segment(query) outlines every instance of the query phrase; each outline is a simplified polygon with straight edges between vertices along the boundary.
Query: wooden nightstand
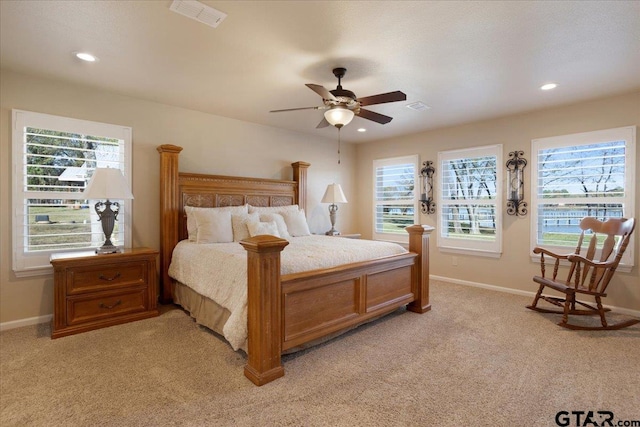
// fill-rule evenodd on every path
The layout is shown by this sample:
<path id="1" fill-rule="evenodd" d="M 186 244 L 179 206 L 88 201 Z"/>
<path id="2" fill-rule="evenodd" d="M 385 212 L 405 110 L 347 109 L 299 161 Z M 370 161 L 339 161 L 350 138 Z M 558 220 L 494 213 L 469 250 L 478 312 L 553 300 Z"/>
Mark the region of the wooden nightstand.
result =
<path id="1" fill-rule="evenodd" d="M 333 236 L 335 237 L 339 237 L 355 239 L 359 239 L 361 238 L 361 234 L 357 234 L 358 233 L 354 234 L 343 234 Z"/>
<path id="2" fill-rule="evenodd" d="M 50 261 L 54 269 L 54 310 L 51 337 L 55 338 L 151 317 L 158 315 L 157 304 L 157 283 L 156 262 L 158 251 L 146 248 L 124 249 L 122 253 L 98 255 L 92 252 L 70 253 L 53 255 Z"/>

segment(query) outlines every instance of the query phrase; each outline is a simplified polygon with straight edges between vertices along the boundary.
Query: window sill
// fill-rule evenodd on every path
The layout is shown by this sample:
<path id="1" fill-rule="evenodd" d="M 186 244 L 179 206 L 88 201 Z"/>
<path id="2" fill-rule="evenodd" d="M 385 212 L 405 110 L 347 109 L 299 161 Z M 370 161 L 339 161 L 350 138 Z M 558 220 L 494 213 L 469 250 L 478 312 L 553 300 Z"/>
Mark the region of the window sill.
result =
<path id="1" fill-rule="evenodd" d="M 408 244 L 409 240 L 409 234 L 405 232 L 406 233 L 378 233 L 374 232 L 372 235 L 372 240 L 390 242 L 400 244 Z"/>
<path id="2" fill-rule="evenodd" d="M 622 264 L 621 262 L 616 269 L 616 272 L 629 273 L 633 270 L 634 265 Z M 555 259 L 551 257 L 545 257 L 545 266 L 553 268 L 554 262 L 555 264 Z M 530 257 L 532 262 L 536 264 L 540 265 L 540 255 L 531 255 Z M 565 260 L 560 260 L 560 266 L 565 267 L 571 266 L 569 262 Z"/>
<path id="3" fill-rule="evenodd" d="M 48 266 L 38 267 L 20 270 L 14 270 L 14 275 L 18 278 L 23 278 L 43 276 L 53 275 L 53 269 L 50 265 Z"/>
<path id="4" fill-rule="evenodd" d="M 494 252 L 478 250 L 469 249 L 465 249 L 445 247 L 438 247 L 438 251 L 445 253 L 451 253 L 465 255 L 477 256 L 491 258 L 501 258 L 501 252 Z"/>

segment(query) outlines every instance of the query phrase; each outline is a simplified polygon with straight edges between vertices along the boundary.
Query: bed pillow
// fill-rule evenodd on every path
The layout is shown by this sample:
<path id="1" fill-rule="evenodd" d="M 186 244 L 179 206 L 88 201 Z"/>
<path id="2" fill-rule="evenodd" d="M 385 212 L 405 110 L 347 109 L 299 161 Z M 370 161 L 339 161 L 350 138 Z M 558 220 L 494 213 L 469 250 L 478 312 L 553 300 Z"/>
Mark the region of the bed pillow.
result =
<path id="1" fill-rule="evenodd" d="M 275 221 L 271 221 L 267 222 L 248 222 L 247 225 L 250 236 L 253 237 L 259 235 L 271 235 L 277 237 L 281 237 L 278 231 L 278 229 Z"/>
<path id="2" fill-rule="evenodd" d="M 184 209 L 187 216 L 187 224 L 188 240 L 193 242 L 197 242 L 197 221 L 193 213 L 202 211 L 205 212 L 216 212 L 229 211 L 232 215 L 237 214 L 248 213 L 248 205 L 247 204 L 240 206 L 214 207 L 199 207 L 185 206 Z"/>
<path id="3" fill-rule="evenodd" d="M 191 213 L 195 216 L 197 224 L 196 243 L 224 243 L 233 242 L 233 236 L 231 218 L 231 212 L 227 210 L 221 211 L 211 210 L 205 211 L 198 211 Z"/>
<path id="4" fill-rule="evenodd" d="M 260 221 L 265 222 L 269 222 L 274 221 L 276 224 L 279 236 L 284 239 L 288 239 L 292 237 L 291 236 L 288 231 L 286 223 L 282 215 L 277 213 L 264 213 L 259 215 Z"/>
<path id="5" fill-rule="evenodd" d="M 257 213 L 261 214 L 274 213 L 282 214 L 283 212 L 294 211 L 298 211 L 299 209 L 298 205 L 273 206 L 267 207 L 259 207 L 248 205 L 248 213 Z"/>
<path id="6" fill-rule="evenodd" d="M 304 210 L 300 210 L 296 211 L 292 211 L 284 212 L 282 215 L 286 223 L 289 234 L 293 237 L 307 236 L 311 234 L 307 223 L 305 215 Z"/>
<path id="7" fill-rule="evenodd" d="M 247 212 L 242 214 L 232 214 L 231 218 L 233 233 L 233 241 L 238 242 L 245 239 L 251 237 L 246 223 L 253 222 L 259 222 L 259 214 L 257 213 L 248 214 Z"/>

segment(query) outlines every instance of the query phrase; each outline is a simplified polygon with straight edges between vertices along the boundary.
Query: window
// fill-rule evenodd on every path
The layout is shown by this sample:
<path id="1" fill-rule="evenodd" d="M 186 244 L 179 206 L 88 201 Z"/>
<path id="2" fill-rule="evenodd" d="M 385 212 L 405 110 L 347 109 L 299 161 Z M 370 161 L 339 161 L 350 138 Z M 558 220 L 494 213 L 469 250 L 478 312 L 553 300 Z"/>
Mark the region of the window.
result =
<path id="1" fill-rule="evenodd" d="M 634 171 L 635 147 L 635 126 L 532 140 L 532 152 L 533 162 L 531 170 L 532 193 L 532 230 L 531 247 L 540 246 L 556 252 L 565 253 L 570 252 L 575 248 L 581 231 L 578 226 L 582 217 L 591 216 L 602 220 L 612 217 L 634 217 L 634 207 L 635 175 Z M 633 241 L 621 261 L 621 268 L 633 266 Z"/>
<path id="2" fill-rule="evenodd" d="M 49 256 L 55 252 L 81 250 L 101 246 L 104 242 L 104 235 L 93 206 L 96 201 L 82 200 L 81 194 L 96 167 L 112 167 L 121 169 L 129 184 L 131 179 L 131 128 L 17 110 L 13 110 L 13 228 L 13 269 L 18 277 L 50 273 Z M 115 245 L 130 245 L 130 223 L 131 201 L 119 201 L 121 208 L 112 238 Z"/>
<path id="3" fill-rule="evenodd" d="M 438 161 L 440 178 L 438 186 L 438 222 L 440 226 L 437 239 L 439 248 L 449 251 L 489 256 L 499 256 L 501 252 L 502 177 L 504 168 L 502 162 L 502 144 L 468 149 L 438 152 Z"/>
<path id="4" fill-rule="evenodd" d="M 417 208 L 417 200 L 414 189 L 418 167 L 418 155 L 376 160 L 373 165 L 374 173 L 374 239 L 408 242 L 408 236 L 405 227 L 415 224 Z"/>

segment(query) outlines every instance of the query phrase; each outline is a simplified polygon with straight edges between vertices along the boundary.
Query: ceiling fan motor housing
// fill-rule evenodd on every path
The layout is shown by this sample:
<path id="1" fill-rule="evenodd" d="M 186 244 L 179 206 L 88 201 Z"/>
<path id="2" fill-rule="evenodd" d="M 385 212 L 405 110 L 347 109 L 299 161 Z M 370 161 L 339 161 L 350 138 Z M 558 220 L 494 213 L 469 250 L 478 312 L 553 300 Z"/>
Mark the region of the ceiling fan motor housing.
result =
<path id="1" fill-rule="evenodd" d="M 338 105 L 343 105 L 350 109 L 354 109 L 360 106 L 359 105 L 356 96 L 352 91 L 341 89 L 343 88 L 336 88 L 338 89 L 331 90 L 330 93 L 333 94 L 336 100 L 324 100 L 324 103 L 329 106 Z"/>
<path id="2" fill-rule="evenodd" d="M 359 104 L 356 95 L 351 91 L 343 89 L 341 83 L 341 79 L 345 76 L 347 69 L 342 67 L 339 67 L 332 70 L 335 77 L 338 78 L 338 84 L 336 89 L 329 91 L 337 100 L 324 100 L 327 106 L 342 105 L 352 110 L 357 109 L 359 110 Z"/>

